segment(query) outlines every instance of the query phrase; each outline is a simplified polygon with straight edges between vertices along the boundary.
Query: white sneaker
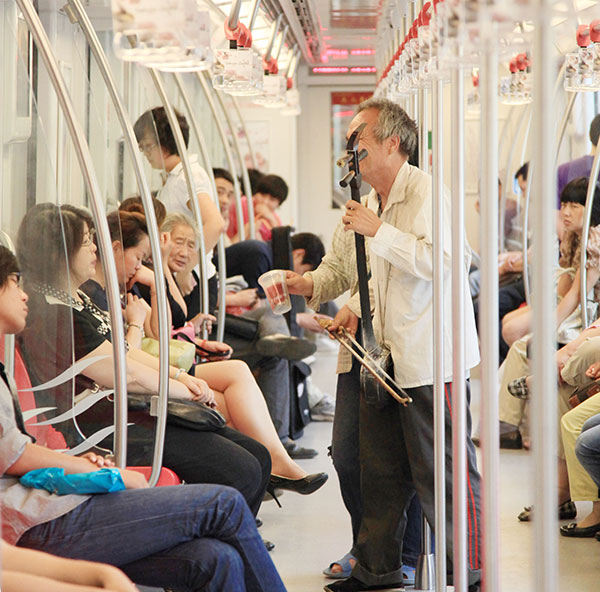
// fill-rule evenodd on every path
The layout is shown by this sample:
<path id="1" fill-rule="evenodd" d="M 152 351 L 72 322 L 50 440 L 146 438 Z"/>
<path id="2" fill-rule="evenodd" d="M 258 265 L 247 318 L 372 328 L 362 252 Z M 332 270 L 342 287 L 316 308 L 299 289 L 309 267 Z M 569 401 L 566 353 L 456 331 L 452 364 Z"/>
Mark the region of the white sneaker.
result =
<path id="1" fill-rule="evenodd" d="M 329 395 L 325 395 L 317 404 L 310 409 L 311 417 L 312 421 L 328 421 L 332 422 L 334 418 L 335 406 L 335 402 L 333 398 Z"/>

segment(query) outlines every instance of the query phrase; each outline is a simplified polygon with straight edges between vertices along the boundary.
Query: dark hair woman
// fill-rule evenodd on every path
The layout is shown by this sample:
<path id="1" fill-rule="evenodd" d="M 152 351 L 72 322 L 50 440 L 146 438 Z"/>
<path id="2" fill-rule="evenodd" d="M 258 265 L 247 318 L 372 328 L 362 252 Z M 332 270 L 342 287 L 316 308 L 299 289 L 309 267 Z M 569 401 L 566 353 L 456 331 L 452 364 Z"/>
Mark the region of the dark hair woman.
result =
<path id="1" fill-rule="evenodd" d="M 62 376 L 62 382 L 44 390 L 47 406 L 56 407 L 59 415 L 85 399 L 88 407 L 85 411 L 56 425 L 64 434 L 70 447 L 80 444 L 83 434 L 101 437 L 112 423 L 113 409 L 107 396 L 114 385 L 111 325 L 107 313 L 99 308 L 78 288 L 95 275 L 97 259 L 91 219 L 87 211 L 72 207 L 42 204 L 30 209 L 18 230 L 17 249 L 30 299 L 29 323 L 21 338 L 22 349 L 33 381 L 39 385 Z M 163 463 L 188 483 L 214 483 L 232 486 L 242 492 L 254 514 L 258 510 L 269 481 L 271 463 L 268 451 L 256 441 L 228 427 L 205 433 L 167 424 Z M 127 354 L 127 384 L 129 393 L 150 396 L 158 391 L 157 360 L 140 350 L 129 348 Z M 128 428 L 128 460 L 134 464 L 148 464 L 152 445 L 150 437 L 155 419 L 143 411 L 129 412 L 129 420 L 135 423 Z M 169 397 L 212 402 L 214 395 L 207 383 L 171 367 L 169 386 Z M 97 444 L 110 448 L 113 439 L 109 435 Z"/>

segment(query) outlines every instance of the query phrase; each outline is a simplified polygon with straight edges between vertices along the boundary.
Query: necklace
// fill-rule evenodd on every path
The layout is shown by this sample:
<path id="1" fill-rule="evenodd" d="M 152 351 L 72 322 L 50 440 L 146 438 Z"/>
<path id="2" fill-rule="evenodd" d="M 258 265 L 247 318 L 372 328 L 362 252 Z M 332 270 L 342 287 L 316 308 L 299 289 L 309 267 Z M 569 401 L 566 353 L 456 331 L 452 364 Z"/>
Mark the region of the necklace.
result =
<path id="1" fill-rule="evenodd" d="M 74 299 L 71 295 L 64 291 L 45 283 L 40 283 L 34 282 L 31 286 L 34 291 L 40 294 L 53 297 L 66 305 L 79 311 L 85 309 L 97 319 L 100 323 L 96 329 L 102 335 L 107 335 L 111 330 L 111 323 L 109 314 L 97 307 L 85 293 L 80 290 L 76 291 L 81 300 Z"/>

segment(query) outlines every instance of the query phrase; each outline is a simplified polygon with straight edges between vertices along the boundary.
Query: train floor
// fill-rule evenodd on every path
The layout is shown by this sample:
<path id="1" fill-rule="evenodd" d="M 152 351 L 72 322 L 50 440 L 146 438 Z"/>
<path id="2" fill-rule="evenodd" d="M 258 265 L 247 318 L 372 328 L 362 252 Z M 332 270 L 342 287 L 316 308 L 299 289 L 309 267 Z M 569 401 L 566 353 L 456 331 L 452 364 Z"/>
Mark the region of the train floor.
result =
<path id="1" fill-rule="evenodd" d="M 260 534 L 277 544 L 271 555 L 289 592 L 318 592 L 328 580 L 320 573 L 329 563 L 342 556 L 349 550 L 351 539 L 350 524 L 340 496 L 337 478 L 326 450 L 330 442 L 332 424 L 328 422 L 313 422 L 306 428 L 300 444 L 319 449 L 319 454 L 315 459 L 299 461 L 308 472 L 327 471 L 331 477 L 322 489 L 307 497 L 287 492 L 281 497 L 282 509 L 278 508 L 273 501 L 263 504 L 259 514 L 264 523 Z M 527 592 L 533 589 L 533 573 L 536 554 L 533 548 L 533 523 L 518 523 L 517 514 L 533 501 L 532 484 L 533 458 L 527 451 L 502 451 L 501 452 L 500 510 L 501 532 L 500 575 L 502 591 Z M 600 543 L 593 539 L 567 539 L 556 532 L 559 545 L 560 589 L 579 592 L 597 591 L 600 579 Z M 319 351 L 313 367 L 313 379 L 318 386 L 331 394 L 335 394 L 335 353 Z M 478 380 L 473 379 L 473 416 L 478 418 L 480 392 Z M 591 507 L 590 503 L 578 503 L 579 517 L 585 516 Z"/>

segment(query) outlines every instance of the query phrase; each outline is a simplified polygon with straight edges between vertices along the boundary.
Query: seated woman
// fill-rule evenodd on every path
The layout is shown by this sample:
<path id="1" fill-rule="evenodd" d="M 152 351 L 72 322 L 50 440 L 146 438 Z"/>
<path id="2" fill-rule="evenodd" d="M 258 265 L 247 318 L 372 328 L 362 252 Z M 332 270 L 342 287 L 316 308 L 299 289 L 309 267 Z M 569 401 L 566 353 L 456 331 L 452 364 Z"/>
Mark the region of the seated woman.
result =
<path id="1" fill-rule="evenodd" d="M 559 279 L 558 292 L 562 282 L 567 282 L 569 286 L 557 307 L 556 319 L 559 343 L 568 343 L 574 340 L 581 330 L 579 307 L 580 273 L 578 268 L 580 259 L 579 236 L 581 232 L 583 211 L 587 193 L 587 179 L 581 178 L 570 182 L 565 188 L 562 193 L 569 222 L 569 230 L 565 233 L 561 247 L 561 266 L 566 270 Z M 505 448 L 521 448 L 522 442 L 521 426 L 524 420 L 526 405 L 524 400 L 512 397 L 509 393 L 509 384 L 514 383 L 512 387 L 524 390 L 526 386 L 525 377 L 529 371 L 529 364 L 527 354 L 527 343 L 529 339 L 528 334 L 513 343 L 501 369 L 500 406 L 500 420 L 501 446 Z M 592 212 L 590 234 L 587 250 L 587 273 L 588 285 L 593 292 L 593 301 L 600 302 L 600 202 L 600 195 L 596 195 Z M 568 346 L 559 355 L 559 359 L 563 359 L 571 350 Z"/>
<path id="2" fill-rule="evenodd" d="M 3 537 L 9 544 L 79 560 L 98 561 L 120 567 L 134 582 L 154 587 L 219 592 L 284 592 L 285 588 L 262 543 L 252 515 L 240 494 L 232 489 L 214 485 L 191 485 L 150 489 L 142 474 L 130 470 L 118 469 L 126 490 L 100 495 L 57 495 L 44 490 L 26 489 L 18 479 L 31 470 L 52 467 L 63 468 L 66 474 L 89 473 L 112 464 L 105 459 L 92 453 L 80 457 L 68 455 L 34 444 L 26 432 L 16 392 L 0 363 L 0 489 Z M 0 245 L 0 338 L 23 331 L 28 313 L 27 296 L 19 287 L 19 269 L 15 258 L 9 250 Z M 23 571 L 23 554 L 11 547 L 5 556 L 3 548 L 3 579 L 13 569 Z M 128 592 L 127 581 L 118 572 L 103 570 L 105 587 L 120 592 Z M 48 575 L 45 559 L 36 554 L 34 560 L 28 553 L 26 570 L 41 575 Z M 77 581 L 73 568 L 61 574 L 62 580 Z M 22 576 L 16 590 L 25 590 Z M 35 590 L 52 590 L 44 584 L 37 586 Z M 65 584 L 58 589 L 65 592 L 71 589 Z M 3 580 L 2 589 L 10 590 Z"/>
<path id="3" fill-rule="evenodd" d="M 113 349 L 111 343 L 111 324 L 107 314 L 95 306 L 79 287 L 94 275 L 97 259 L 91 219 L 85 211 L 77 207 L 40 204 L 32 208 L 23 219 L 17 239 L 17 250 L 30 298 L 30 321 L 20 340 L 23 356 L 33 382 L 40 385 L 61 376 L 79 362 L 76 376 L 64 377 L 62 384 L 51 386 L 36 395 L 41 406 L 55 407 L 57 416 L 71 410 L 75 401 L 90 407 L 75 417 L 54 425 L 64 434 L 71 449 L 81 443 L 83 435 L 90 436 L 113 424 L 113 405 L 101 390 L 114 388 Z M 163 462 L 188 483 L 212 483 L 232 486 L 242 493 L 253 512 L 257 513 L 269 483 L 271 465 L 269 453 L 260 443 L 228 427 L 210 431 L 199 431 L 167 424 Z M 149 396 L 158 393 L 157 359 L 131 347 L 127 354 L 127 385 L 129 393 Z M 152 454 L 155 419 L 145 411 L 130 411 L 128 434 L 128 459 L 133 464 L 148 464 Z M 212 403 L 215 395 L 204 381 L 171 368 L 169 384 L 170 397 Z M 107 436 L 97 445 L 112 449 L 112 437 Z"/>
<path id="4" fill-rule="evenodd" d="M 197 365 L 190 370 L 189 380 L 201 379 L 212 389 L 216 408 L 226 417 L 228 425 L 263 444 L 270 453 L 272 464 L 272 484 L 304 494 L 313 493 L 327 481 L 327 473 L 308 474 L 290 458 L 278 437 L 271 421 L 265 401 L 247 365 L 234 359 Z M 145 219 L 139 214 L 113 211 L 108 218 L 116 264 L 120 282 L 130 285 L 138 281 L 151 285 L 153 274 L 140 263 L 149 255 L 149 243 Z M 132 306 L 137 310 L 137 303 L 128 294 L 128 305 L 125 312 L 129 322 L 128 335 L 133 331 L 135 335 L 128 342 L 132 346 L 128 355 L 154 369 L 158 369 L 158 360 L 140 350 L 142 319 L 131 322 L 131 314 L 127 310 Z M 104 293 L 105 282 L 101 264 L 95 260 L 94 280 L 88 279 L 84 286 L 95 302 L 101 306 L 105 301 L 98 296 Z M 229 349 L 227 345 L 214 342 L 206 342 L 212 347 Z M 175 285 L 170 291 L 173 300 L 178 292 Z M 171 373 L 177 376 L 178 368 L 171 368 Z M 152 311 L 156 310 L 157 304 L 152 300 Z M 94 291 L 89 291 L 91 283 Z"/>
<path id="5" fill-rule="evenodd" d="M 560 247 L 560 258 L 559 265 L 564 272 L 559 277 L 557 288 L 557 293 L 559 300 L 557 315 L 559 325 L 575 310 L 579 301 L 579 285 L 580 238 L 583 228 L 583 219 L 587 194 L 588 178 L 582 177 L 572 181 L 566 186 L 561 194 L 561 206 L 560 215 L 564 228 L 564 232 Z M 519 308 L 505 315 L 502 322 L 502 336 L 509 346 L 522 337 L 530 332 L 531 324 L 531 307 L 527 305 Z M 600 224 L 600 204 L 594 199 L 591 222 L 592 228 Z M 597 235 L 592 231 L 588 250 L 592 253 L 599 248 Z M 594 274 L 589 272 L 592 280 Z"/>

